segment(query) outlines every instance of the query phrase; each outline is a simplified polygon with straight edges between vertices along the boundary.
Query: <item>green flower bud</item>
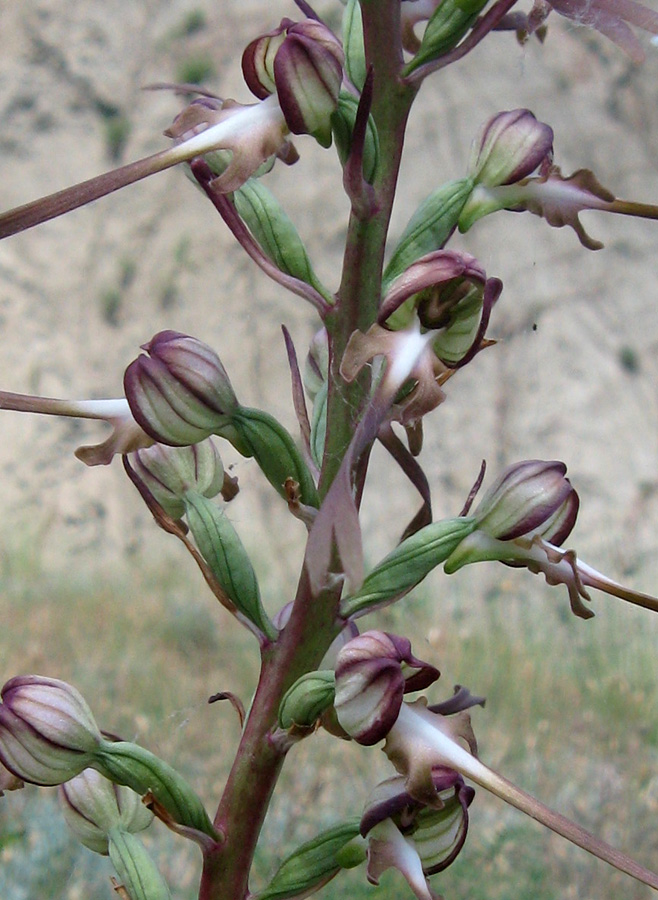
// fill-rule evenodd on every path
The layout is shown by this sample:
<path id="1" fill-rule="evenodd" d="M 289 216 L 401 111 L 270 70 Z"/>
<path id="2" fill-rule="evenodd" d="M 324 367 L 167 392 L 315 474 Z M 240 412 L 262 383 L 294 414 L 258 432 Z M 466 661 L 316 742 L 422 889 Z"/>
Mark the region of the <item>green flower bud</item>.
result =
<path id="1" fill-rule="evenodd" d="M 125 888 L 131 900 L 170 900 L 171 895 L 167 884 L 140 840 L 132 834 L 120 828 L 113 828 L 109 836 L 109 855 L 121 883 Z"/>
<path id="2" fill-rule="evenodd" d="M 340 43 L 329 29 L 315 18 L 298 23 L 284 18 L 278 28 L 252 41 L 245 50 L 242 60 L 243 73 L 250 89 L 262 100 L 275 91 L 288 128 L 295 134 L 312 134 L 323 146 L 328 147 L 332 141 L 329 119 L 335 107 L 342 79 L 343 51 Z"/>
<path id="3" fill-rule="evenodd" d="M 141 796 L 150 792 L 156 801 L 165 809 L 176 823 L 200 832 L 216 839 L 217 835 L 200 799 L 186 781 L 176 770 L 147 750 L 133 743 L 103 741 L 101 746 L 97 749 L 90 764 L 104 776 L 119 785 L 126 785 Z"/>
<path id="4" fill-rule="evenodd" d="M 499 113 L 483 124 L 472 146 L 469 172 L 476 184 L 492 187 L 517 183 L 535 171 L 543 161 L 552 156 L 553 144 L 553 131 L 548 125 L 538 121 L 532 112 L 526 109 L 516 109 Z"/>
<path id="5" fill-rule="evenodd" d="M 412 263 L 424 256 L 443 247 L 455 229 L 461 213 L 474 187 L 473 179 L 467 177 L 444 184 L 427 197 L 418 208 L 410 220 L 384 272 L 383 289 L 385 294 L 394 280 L 409 268 Z"/>
<path id="6" fill-rule="evenodd" d="M 566 465 L 559 461 L 526 460 L 512 465 L 505 469 L 485 495 L 474 513 L 478 530 L 502 541 L 512 540 L 539 531 L 544 537 L 559 546 L 568 536 L 574 526 L 578 509 L 578 495 L 566 476 Z M 559 529 L 554 529 L 555 516 L 563 511 L 568 511 L 568 519 L 561 522 Z M 550 524 L 550 537 L 545 531 Z"/>
<path id="7" fill-rule="evenodd" d="M 76 838 L 85 846 L 93 851 L 103 855 L 108 855 L 108 835 L 112 828 L 119 827 L 132 833 L 141 831 L 150 825 L 153 819 L 153 813 L 143 804 L 139 795 L 129 788 L 114 784 L 92 768 L 88 768 L 65 784 L 58 787 L 58 796 L 65 821 Z"/>
<path id="8" fill-rule="evenodd" d="M 362 17 L 360 5 L 358 0 L 348 0 L 343 14 L 342 27 L 343 46 L 345 57 L 345 68 L 347 76 L 354 86 L 361 92 L 366 78 L 367 70 L 365 54 Z"/>
<path id="9" fill-rule="evenodd" d="M 2 689 L 0 709 L 0 763 L 17 777 L 27 782 L 42 785 L 57 785 L 67 781 L 89 766 L 102 737 L 88 705 L 77 690 L 63 681 L 35 675 L 11 678 Z"/>
<path id="10" fill-rule="evenodd" d="M 335 676 L 333 670 L 321 670 L 308 673 L 299 678 L 285 694 L 279 708 L 278 718 L 280 727 L 287 730 L 294 728 L 313 728 L 323 712 L 333 704 L 335 691 Z"/>
<path id="11" fill-rule="evenodd" d="M 238 436 L 238 441 L 235 445 L 239 452 L 254 457 L 264 475 L 281 496 L 287 499 L 285 484 L 288 479 L 293 479 L 299 486 L 302 504 L 317 507 L 319 502 L 316 489 L 310 472 L 301 454 L 290 435 L 278 421 L 263 411 L 240 406 L 231 417 L 231 424 Z M 227 439 L 232 440 L 228 434 Z"/>
<path id="12" fill-rule="evenodd" d="M 318 20 L 309 19 L 288 28 L 287 37 L 276 54 L 273 67 L 278 99 L 287 124 L 293 134 L 312 134 L 323 147 L 328 147 L 331 142 L 330 117 L 336 106 L 343 75 L 343 51 L 340 43 L 329 29 Z"/>
<path id="13" fill-rule="evenodd" d="M 527 460 L 507 467 L 486 494 L 472 516 L 476 525 L 472 534 L 465 538 L 447 558 L 444 569 L 447 574 L 452 574 L 464 566 L 473 562 L 498 560 L 513 563 L 527 556 L 528 545 L 534 537 L 540 537 L 558 547 L 567 538 L 574 526 L 579 508 L 579 497 L 566 476 L 566 466 L 560 461 Z"/>
<path id="14" fill-rule="evenodd" d="M 218 451 L 210 439 L 185 447 L 173 447 L 161 444 L 155 444 L 148 448 L 137 451 L 129 456 L 130 463 L 134 473 L 168 514 L 178 520 L 185 511 L 184 495 L 191 490 L 207 498 L 213 498 L 222 490 L 224 478 L 224 469 Z"/>
<path id="15" fill-rule="evenodd" d="M 486 4 L 489 0 L 442 0 L 431 16 L 426 27 L 420 47 L 414 57 L 404 70 L 406 76 L 422 65 L 437 59 L 455 47 L 471 27 Z"/>
<path id="16" fill-rule="evenodd" d="M 262 607 L 258 582 L 250 560 L 237 532 L 223 511 L 208 499 L 195 492 L 188 492 L 183 499 L 187 521 L 198 548 L 213 574 L 239 611 L 258 627 L 265 634 L 272 639 L 277 633 Z"/>
<path id="17" fill-rule="evenodd" d="M 342 868 L 351 868 L 365 860 L 365 849 L 361 846 L 355 846 L 354 842 L 359 833 L 359 819 L 354 818 L 331 827 L 299 847 L 284 860 L 266 888 L 254 895 L 254 900 L 286 900 L 305 897 L 315 892 L 330 881 Z"/>
<path id="18" fill-rule="evenodd" d="M 357 592 L 341 601 L 340 611 L 342 616 L 349 617 L 400 598 L 423 580 L 432 570 L 445 561 L 466 537 L 474 531 L 477 522 L 471 516 L 440 521 L 426 526 L 403 541 L 370 572 Z"/>
<path id="19" fill-rule="evenodd" d="M 127 368 L 124 378 L 124 386 L 127 400 L 134 418 L 156 442 L 176 446 L 185 446 L 202 441 L 227 422 L 227 418 L 237 407 L 237 400 L 227 374 L 217 354 L 206 344 L 192 337 L 172 331 L 159 332 L 144 348 L 148 355 L 142 354 Z"/>

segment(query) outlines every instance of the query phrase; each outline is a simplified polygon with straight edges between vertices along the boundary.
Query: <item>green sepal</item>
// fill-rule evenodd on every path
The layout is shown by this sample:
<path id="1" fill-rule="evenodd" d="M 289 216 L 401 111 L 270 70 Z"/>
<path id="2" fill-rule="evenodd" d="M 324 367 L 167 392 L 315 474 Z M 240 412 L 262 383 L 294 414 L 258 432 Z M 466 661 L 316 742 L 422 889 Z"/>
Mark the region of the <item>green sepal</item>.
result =
<path id="1" fill-rule="evenodd" d="M 338 104 L 331 117 L 331 122 L 338 155 L 342 165 L 344 166 L 349 156 L 359 100 L 346 92 L 341 92 L 338 99 Z M 373 117 L 369 116 L 367 125 L 363 155 L 363 177 L 370 185 L 374 181 L 379 161 L 379 141 L 377 129 Z"/>
<path id="2" fill-rule="evenodd" d="M 259 587 L 256 575 L 248 555 L 237 532 L 223 510 L 213 502 L 197 492 L 187 491 L 183 498 L 187 522 L 200 552 L 215 577 L 240 612 L 260 629 L 269 639 L 274 639 L 277 633 L 262 606 Z"/>
<path id="3" fill-rule="evenodd" d="M 112 828 L 109 833 L 109 855 L 121 884 L 126 890 L 131 900 L 170 900 L 171 895 L 167 884 L 139 838 L 120 828 Z"/>
<path id="4" fill-rule="evenodd" d="M 306 674 L 300 677 L 285 694 L 279 707 L 278 718 L 280 727 L 287 730 L 295 727 L 306 728 L 313 727 L 324 711 L 332 705 L 335 697 L 335 674 L 333 670 L 318 670 Z"/>
<path id="5" fill-rule="evenodd" d="M 279 270 L 312 286 L 329 302 L 334 302 L 331 294 L 320 281 L 314 272 L 305 247 L 296 228 L 285 211 L 271 191 L 261 181 L 251 178 L 234 193 L 234 202 L 238 213 L 266 255 L 272 260 Z"/>
<path id="6" fill-rule="evenodd" d="M 359 0 L 348 0 L 343 13 L 342 26 L 342 40 L 345 57 L 344 65 L 347 76 L 354 86 L 361 92 L 366 78 L 367 68 L 364 45 L 363 24 Z"/>
<path id="7" fill-rule="evenodd" d="M 408 223 L 398 244 L 384 272 L 383 289 L 385 293 L 395 279 L 405 271 L 417 259 L 444 246 L 457 225 L 461 212 L 473 190 L 474 183 L 471 177 L 464 177 L 444 184 L 427 197 L 420 205 Z"/>
<path id="8" fill-rule="evenodd" d="M 284 427 L 272 416 L 261 410 L 241 406 L 231 415 L 231 423 L 237 434 L 240 442 L 236 449 L 255 459 L 266 478 L 284 499 L 288 499 L 285 488 L 286 479 L 292 478 L 299 486 L 301 503 L 318 508 L 319 502 L 317 491 L 311 473 L 293 439 Z"/>
<path id="9" fill-rule="evenodd" d="M 359 834 L 360 819 L 355 817 L 325 830 L 311 840 L 303 844 L 287 857 L 283 861 L 265 889 L 252 896 L 254 900 L 287 900 L 291 898 L 307 896 L 319 889 L 327 883 L 344 868 L 350 868 L 364 861 L 366 857 L 365 849 L 360 847 L 348 854 L 341 853 Z"/>
<path id="10" fill-rule="evenodd" d="M 455 47 L 475 22 L 488 0 L 443 0 L 429 20 L 425 30 L 420 48 L 405 68 L 403 75 L 407 76 L 422 65 L 440 57 Z"/>
<path id="11" fill-rule="evenodd" d="M 310 445 L 311 455 L 316 465 L 320 468 L 322 463 L 326 438 L 327 404 L 328 396 L 328 382 L 325 381 L 317 393 L 314 400 L 311 426 Z"/>
<path id="12" fill-rule="evenodd" d="M 435 568 L 446 560 L 466 537 L 472 534 L 476 527 L 476 520 L 472 517 L 459 517 L 430 524 L 403 541 L 370 572 L 357 592 L 341 600 L 340 613 L 346 618 L 401 597 L 418 584 Z"/>
<path id="13" fill-rule="evenodd" d="M 146 749 L 129 742 L 113 742 L 105 740 L 94 753 L 90 765 L 111 781 L 120 785 L 126 785 L 142 796 L 150 792 L 158 803 L 168 812 L 176 823 L 203 833 L 217 840 L 217 834 L 200 799 L 188 783 L 175 769 Z"/>

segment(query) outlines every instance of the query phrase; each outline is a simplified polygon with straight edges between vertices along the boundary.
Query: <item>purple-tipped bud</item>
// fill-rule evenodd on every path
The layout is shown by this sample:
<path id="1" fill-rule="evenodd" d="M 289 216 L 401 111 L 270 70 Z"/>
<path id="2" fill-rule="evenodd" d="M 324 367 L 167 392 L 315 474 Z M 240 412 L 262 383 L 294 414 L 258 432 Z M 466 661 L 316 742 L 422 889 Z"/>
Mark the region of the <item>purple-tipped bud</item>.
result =
<path id="1" fill-rule="evenodd" d="M 58 788 L 58 796 L 65 821 L 76 838 L 85 846 L 97 853 L 105 855 L 109 852 L 108 843 L 108 834 L 111 829 L 118 827 L 131 833 L 142 831 L 151 824 L 154 815 L 142 802 L 140 796 L 128 787 L 116 785 L 93 769 L 89 768 Z"/>
<path id="2" fill-rule="evenodd" d="M 161 443 L 176 446 L 185 446 L 200 442 L 215 432 L 238 406 L 238 402 L 224 367 L 214 350 L 198 339 L 172 331 L 162 331 L 141 348 L 147 351 L 128 366 L 124 378 L 125 393 L 134 418 L 153 439 Z"/>
<path id="3" fill-rule="evenodd" d="M 291 20 L 285 17 L 280 23 L 279 27 L 255 39 L 245 48 L 242 58 L 242 69 L 245 80 L 249 88 L 256 97 L 263 99 L 276 92 L 274 69 L 274 62 L 277 52 L 287 37 L 287 29 L 295 23 Z"/>
<path id="4" fill-rule="evenodd" d="M 133 471 L 167 513 L 177 520 L 185 513 L 184 495 L 189 491 L 193 491 L 209 499 L 215 497 L 222 489 L 224 478 L 224 469 L 218 451 L 210 439 L 185 447 L 174 447 L 158 444 L 131 454 L 129 458 Z"/>
<path id="5" fill-rule="evenodd" d="M 288 128 L 295 134 L 312 134 L 324 147 L 331 144 L 331 129 L 330 118 L 337 105 L 343 74 L 344 55 L 341 44 L 331 31 L 319 21 L 311 19 L 296 23 L 284 18 L 279 28 L 255 40 L 246 48 L 242 61 L 243 72 L 248 85 L 256 96 L 263 99 L 275 91 Z"/>
<path id="6" fill-rule="evenodd" d="M 547 158 L 552 158 L 553 132 L 549 126 L 538 121 L 528 109 L 517 109 L 499 113 L 483 125 L 472 147 L 469 172 L 477 183 L 490 187 L 515 183 L 528 176 Z"/>
<path id="7" fill-rule="evenodd" d="M 0 760 L 7 769 L 26 782 L 42 785 L 56 785 L 68 781 L 88 766 L 94 752 L 103 740 L 87 703 L 76 689 L 62 681 L 35 675 L 15 677 L 6 683 L 1 692 L 0 717 Z"/>
<path id="8" fill-rule="evenodd" d="M 527 535 L 536 534 L 558 546 L 567 538 L 575 523 L 579 503 L 577 493 L 565 476 L 566 470 L 564 463 L 556 461 L 527 460 L 507 467 L 483 498 L 474 514 L 478 530 L 502 541 L 512 540 Z"/>
<path id="9" fill-rule="evenodd" d="M 334 707 L 341 727 L 357 742 L 367 746 L 375 744 L 386 736 L 398 717 L 404 693 L 424 689 L 440 677 L 437 669 L 413 656 L 408 639 L 378 631 L 369 631 L 348 642 L 338 654 L 335 671 L 336 679 Z"/>

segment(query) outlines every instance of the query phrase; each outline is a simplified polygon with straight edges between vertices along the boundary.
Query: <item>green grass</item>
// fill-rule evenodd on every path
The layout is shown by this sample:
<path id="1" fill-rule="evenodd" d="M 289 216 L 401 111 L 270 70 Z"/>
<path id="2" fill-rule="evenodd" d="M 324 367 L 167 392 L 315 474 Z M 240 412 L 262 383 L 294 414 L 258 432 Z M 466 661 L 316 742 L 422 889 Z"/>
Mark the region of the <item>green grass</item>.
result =
<path id="1" fill-rule="evenodd" d="M 500 575 L 496 588 L 486 590 L 477 566 L 381 612 L 371 624 L 411 635 L 415 652 L 442 668 L 442 680 L 427 693 L 435 700 L 450 694 L 458 682 L 487 697 L 487 706 L 472 713 L 482 759 L 549 804 L 650 866 L 658 859 L 655 818 L 658 807 L 658 718 L 653 701 L 658 670 L 655 653 L 658 619 L 613 600 L 596 597 L 597 618 L 587 623 L 570 616 L 564 590 L 547 588 L 527 573 L 487 568 L 486 576 Z M 221 790 L 240 732 L 230 704 L 207 705 L 207 697 L 221 689 L 235 692 L 247 703 L 256 679 L 256 655 L 248 637 L 224 617 L 191 568 L 189 586 L 177 566 L 160 573 L 140 570 L 122 577 L 99 571 L 66 579 L 39 571 L 38 561 L 16 555 L 5 557 L 0 572 L 0 621 L 10 624 L 0 632 L 1 676 L 37 671 L 71 681 L 84 693 L 102 727 L 149 748 L 182 770 L 212 810 Z M 466 847 L 453 867 L 433 880 L 435 889 L 447 898 L 487 900 L 645 899 L 651 893 L 479 790 L 471 810 L 472 823 Z M 342 742 L 320 732 L 294 748 L 271 807 L 254 872 L 254 888 L 265 880 L 283 854 L 339 818 L 358 814 L 371 786 L 391 772 L 382 752 Z M 0 801 L 0 897 L 4 900 L 111 900 L 110 863 L 73 843 L 61 822 L 52 790 L 27 788 Z M 146 838 L 179 900 L 194 900 L 200 858 L 195 847 L 154 824 Z M 330 900 L 411 896 L 395 873 L 387 873 L 378 889 L 367 884 L 362 866 L 334 881 L 319 895 Z"/>

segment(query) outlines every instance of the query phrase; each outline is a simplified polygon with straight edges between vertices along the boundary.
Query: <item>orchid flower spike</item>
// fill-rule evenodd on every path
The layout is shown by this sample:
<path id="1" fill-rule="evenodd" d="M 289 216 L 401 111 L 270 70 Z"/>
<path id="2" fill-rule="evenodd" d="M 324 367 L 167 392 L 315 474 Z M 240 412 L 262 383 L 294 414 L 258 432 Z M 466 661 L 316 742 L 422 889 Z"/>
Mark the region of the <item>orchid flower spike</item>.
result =
<path id="1" fill-rule="evenodd" d="M 384 752 L 404 779 L 404 789 L 416 802 L 440 809 L 444 801 L 436 780 L 436 767 L 452 770 L 473 781 L 580 847 L 651 887 L 658 890 L 658 876 L 548 807 L 482 763 L 477 756 L 477 745 L 468 714 L 463 706 L 453 715 L 444 715 L 422 698 L 411 703 L 405 701 L 405 656 L 411 655 L 408 647 L 402 655 L 398 638 L 378 632 L 367 632 L 351 640 L 339 653 L 335 670 L 335 709 L 340 726 L 358 743 L 369 746 L 385 739 Z M 428 894 L 418 891 L 415 896 L 426 900 Z M 421 661 L 414 659 L 413 667 L 423 667 Z M 391 839 L 390 825 L 384 837 Z M 417 865 L 414 883 L 419 884 Z"/>
<path id="2" fill-rule="evenodd" d="M 115 454 L 126 454 L 152 445 L 155 441 L 136 423 L 126 399 L 72 400 L 64 400 L 0 391 L 0 409 L 88 419 L 104 420 L 113 427 L 112 433 L 104 442 L 91 446 L 81 446 L 75 452 L 76 457 L 89 466 L 109 464 Z"/>

